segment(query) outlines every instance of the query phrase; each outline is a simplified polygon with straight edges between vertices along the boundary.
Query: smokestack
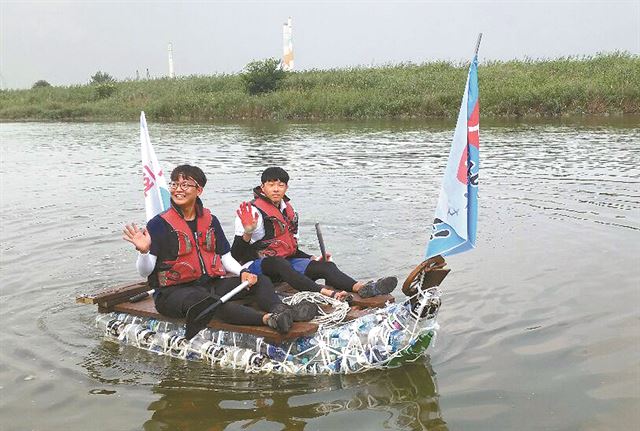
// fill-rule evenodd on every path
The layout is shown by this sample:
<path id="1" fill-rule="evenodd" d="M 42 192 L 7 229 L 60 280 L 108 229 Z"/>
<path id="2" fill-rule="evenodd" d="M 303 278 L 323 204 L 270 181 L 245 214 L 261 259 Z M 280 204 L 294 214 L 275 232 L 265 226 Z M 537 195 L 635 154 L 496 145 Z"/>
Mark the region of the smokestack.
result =
<path id="1" fill-rule="evenodd" d="M 169 78 L 175 78 L 173 61 L 172 47 L 172 43 L 168 43 L 168 54 L 169 74 Z"/>
<path id="2" fill-rule="evenodd" d="M 292 41 L 292 19 L 293 18 L 289 17 L 287 23 L 283 24 L 283 53 L 282 66 L 283 70 L 288 71 L 293 70 L 294 66 L 293 46 Z"/>

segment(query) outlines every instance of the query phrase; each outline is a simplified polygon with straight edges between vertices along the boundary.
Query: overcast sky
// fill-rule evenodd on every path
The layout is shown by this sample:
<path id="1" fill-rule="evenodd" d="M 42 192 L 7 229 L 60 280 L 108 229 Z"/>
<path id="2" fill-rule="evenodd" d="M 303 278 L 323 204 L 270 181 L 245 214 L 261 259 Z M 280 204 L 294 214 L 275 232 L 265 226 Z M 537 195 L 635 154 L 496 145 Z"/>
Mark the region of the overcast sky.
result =
<path id="1" fill-rule="evenodd" d="M 37 80 L 44 79 L 55 85 L 82 84 L 99 69 L 119 79 L 134 78 L 138 69 L 143 76 L 147 67 L 153 77 L 168 75 L 167 44 L 173 43 L 174 68 L 177 75 L 208 74 L 238 72 L 251 60 L 282 56 L 282 25 L 290 15 L 293 19 L 293 39 L 296 70 L 405 62 L 409 61 L 418 63 L 436 60 L 470 60 L 478 32 L 484 32 L 479 58 L 480 62 L 492 59 L 554 58 L 559 56 L 584 55 L 621 50 L 640 55 L 640 0 L 612 1 L 350 1 L 202 1 L 198 2 L 86 1 L 0 1 L 0 71 L 3 88 L 28 88 Z"/>

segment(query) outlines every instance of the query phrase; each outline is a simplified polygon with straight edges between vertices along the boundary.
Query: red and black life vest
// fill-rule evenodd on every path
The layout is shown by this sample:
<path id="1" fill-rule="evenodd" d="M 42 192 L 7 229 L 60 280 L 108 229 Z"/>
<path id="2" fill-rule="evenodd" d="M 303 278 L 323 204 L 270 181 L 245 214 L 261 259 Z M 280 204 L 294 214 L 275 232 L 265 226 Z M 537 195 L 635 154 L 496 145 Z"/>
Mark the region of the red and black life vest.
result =
<path id="1" fill-rule="evenodd" d="M 175 208 L 172 207 L 160 215 L 171 227 L 177 237 L 178 249 L 176 260 L 166 260 L 160 263 L 162 268 L 168 268 L 157 273 L 158 283 L 162 287 L 186 283 L 197 280 L 205 273 L 211 277 L 218 277 L 226 274 L 220 257 L 215 251 L 215 232 L 211 226 L 212 218 L 211 212 L 207 208 L 202 208 L 202 214 L 197 217 L 197 227 L 195 236 L 188 224 Z"/>
<path id="2" fill-rule="evenodd" d="M 284 213 L 271 202 L 263 196 L 256 193 L 256 198 L 251 202 L 262 214 L 265 225 L 265 237 L 253 244 L 260 257 L 277 256 L 286 258 L 296 253 L 298 245 L 296 236 L 298 229 L 298 216 L 291 204 L 287 198 Z M 271 225 L 273 229 L 267 229 L 267 222 Z"/>

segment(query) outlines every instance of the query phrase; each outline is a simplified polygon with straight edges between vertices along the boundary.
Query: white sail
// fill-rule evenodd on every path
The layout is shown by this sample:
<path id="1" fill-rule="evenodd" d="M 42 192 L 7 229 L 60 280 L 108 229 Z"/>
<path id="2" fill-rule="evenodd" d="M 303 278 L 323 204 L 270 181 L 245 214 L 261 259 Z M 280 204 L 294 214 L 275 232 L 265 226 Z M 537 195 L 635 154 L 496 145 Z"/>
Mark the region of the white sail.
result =
<path id="1" fill-rule="evenodd" d="M 170 207 L 170 196 L 163 170 L 161 168 L 151 144 L 144 112 L 141 112 L 140 121 L 140 134 L 142 165 L 146 217 L 147 221 Z"/>

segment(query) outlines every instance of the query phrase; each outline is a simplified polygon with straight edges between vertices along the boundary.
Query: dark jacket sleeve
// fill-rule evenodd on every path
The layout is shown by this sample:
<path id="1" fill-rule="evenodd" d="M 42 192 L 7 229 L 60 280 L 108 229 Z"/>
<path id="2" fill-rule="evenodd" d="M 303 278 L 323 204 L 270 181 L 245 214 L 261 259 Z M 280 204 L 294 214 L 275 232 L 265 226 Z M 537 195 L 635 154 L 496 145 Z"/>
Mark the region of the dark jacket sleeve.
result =
<path id="1" fill-rule="evenodd" d="M 216 242 L 215 247 L 216 254 L 222 256 L 230 251 L 230 246 L 222 227 L 217 217 L 212 215 L 212 219 L 210 227 L 214 229 Z"/>
<path id="2" fill-rule="evenodd" d="M 308 253 L 302 251 L 298 248 L 294 254 L 294 255 L 290 256 L 293 258 L 309 258 L 313 255 L 306 254 Z"/>
<path id="3" fill-rule="evenodd" d="M 146 228 L 151 238 L 150 253 L 158 257 L 158 261 L 167 260 L 174 260 L 178 252 L 178 245 L 173 236 L 169 235 L 170 227 L 167 222 L 158 215 L 157 215 L 147 222 Z"/>
<path id="4" fill-rule="evenodd" d="M 243 236 L 235 236 L 231 248 L 231 253 L 234 258 L 241 264 L 257 259 L 258 255 L 248 242 L 244 241 Z"/>

